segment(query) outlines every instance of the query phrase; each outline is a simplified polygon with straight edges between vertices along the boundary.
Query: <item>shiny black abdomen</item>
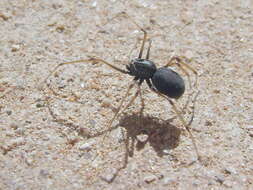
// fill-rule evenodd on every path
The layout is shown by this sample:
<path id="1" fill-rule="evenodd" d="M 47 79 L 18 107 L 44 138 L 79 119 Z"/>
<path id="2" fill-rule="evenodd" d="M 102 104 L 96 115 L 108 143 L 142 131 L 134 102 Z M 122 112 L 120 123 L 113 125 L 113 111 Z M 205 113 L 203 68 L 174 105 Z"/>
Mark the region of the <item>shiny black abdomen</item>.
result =
<path id="1" fill-rule="evenodd" d="M 184 81 L 181 76 L 172 70 L 164 67 L 157 69 L 157 71 L 156 71 L 151 79 L 153 84 L 158 91 L 163 94 L 171 98 L 175 98 L 176 99 L 182 96 L 185 90 L 185 86 Z"/>
<path id="2" fill-rule="evenodd" d="M 128 70 L 130 75 L 134 76 L 141 79 L 148 79 L 152 78 L 157 69 L 156 68 L 155 64 L 151 61 L 146 59 L 134 59 L 127 67 Z"/>

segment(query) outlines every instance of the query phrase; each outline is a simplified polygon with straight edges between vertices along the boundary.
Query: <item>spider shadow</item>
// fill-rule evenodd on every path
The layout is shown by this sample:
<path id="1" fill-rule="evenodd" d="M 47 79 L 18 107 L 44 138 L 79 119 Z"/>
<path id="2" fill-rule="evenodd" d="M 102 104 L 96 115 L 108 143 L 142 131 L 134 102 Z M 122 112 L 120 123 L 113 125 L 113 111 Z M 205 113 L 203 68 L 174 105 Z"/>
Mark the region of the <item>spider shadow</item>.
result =
<path id="1" fill-rule="evenodd" d="M 128 164 L 128 158 L 134 156 L 135 148 L 138 152 L 143 149 L 148 142 L 152 148 L 153 148 L 159 157 L 163 157 L 165 155 L 169 155 L 163 150 L 173 149 L 178 146 L 180 137 L 181 131 L 180 129 L 171 124 L 171 122 L 174 118 L 166 120 L 162 120 L 158 118 L 151 116 L 145 116 L 141 114 L 126 114 L 120 118 L 119 123 L 111 129 L 105 130 L 97 134 L 87 137 L 90 138 L 97 137 L 120 127 L 125 129 L 124 137 L 125 145 L 125 154 L 124 158 L 123 165 L 117 169 L 117 170 L 109 180 L 103 177 L 100 178 L 108 183 L 112 183 L 118 175 L 120 171 L 126 168 Z M 140 135 L 145 135 L 147 138 L 140 140 Z"/>
<path id="2" fill-rule="evenodd" d="M 180 138 L 181 130 L 175 126 L 170 123 L 174 118 L 166 120 L 162 120 L 158 118 L 152 116 L 146 115 L 147 116 L 136 114 L 126 114 L 119 120 L 119 124 L 117 125 L 125 129 L 126 133 L 126 141 L 129 146 L 127 147 L 128 155 L 132 157 L 134 154 L 134 150 L 141 151 L 148 142 L 160 158 L 167 154 L 164 150 L 168 150 L 176 148 L 178 146 Z M 140 139 L 141 136 L 144 136 L 144 139 Z"/>

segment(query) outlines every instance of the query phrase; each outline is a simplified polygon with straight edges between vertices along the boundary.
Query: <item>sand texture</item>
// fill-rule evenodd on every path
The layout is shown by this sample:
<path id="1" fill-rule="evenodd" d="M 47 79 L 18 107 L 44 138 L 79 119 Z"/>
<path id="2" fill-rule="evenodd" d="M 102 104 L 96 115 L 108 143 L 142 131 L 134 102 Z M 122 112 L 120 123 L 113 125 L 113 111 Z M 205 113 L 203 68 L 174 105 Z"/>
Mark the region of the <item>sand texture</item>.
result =
<path id="1" fill-rule="evenodd" d="M 253 37 L 253 0 L 247 0 L 208 0 L 204 1 L 136 0 L 131 1 L 111 0 L 54 0 L 50 1 L 36 0 L 0 0 L 0 190 L 47 190 L 64 189 L 68 190 L 101 189 L 149 189 L 153 190 L 182 189 L 235 189 L 246 190 L 253 189 Z M 142 102 L 139 95 L 127 109 L 122 111 L 112 124 L 113 130 L 103 135 L 96 135 L 106 130 L 127 90 L 133 78 L 109 67 L 105 64 L 87 62 L 61 66 L 45 81 L 50 72 L 60 63 L 78 60 L 85 60 L 96 57 L 125 70 L 127 64 L 139 54 L 143 33 L 130 19 L 121 15 L 124 10 L 137 24 L 148 32 L 148 40 L 153 39 L 149 58 L 159 67 L 165 66 L 173 56 L 184 56 L 186 62 L 198 72 L 198 83 L 194 87 L 195 73 L 186 68 L 188 75 L 175 65 L 171 68 L 179 73 L 185 80 L 187 90 L 181 99 L 174 101 L 182 113 L 184 119 L 189 122 L 194 111 L 194 119 L 190 126 L 202 159 L 196 162 L 196 153 L 191 139 L 169 102 L 151 91 L 146 83 L 140 86 L 145 105 L 141 115 Z M 122 107 L 127 105 L 138 91 L 138 86 L 133 86 Z M 194 98 L 199 90 L 199 94 L 195 102 Z M 146 57 L 147 44 L 143 53 Z"/>

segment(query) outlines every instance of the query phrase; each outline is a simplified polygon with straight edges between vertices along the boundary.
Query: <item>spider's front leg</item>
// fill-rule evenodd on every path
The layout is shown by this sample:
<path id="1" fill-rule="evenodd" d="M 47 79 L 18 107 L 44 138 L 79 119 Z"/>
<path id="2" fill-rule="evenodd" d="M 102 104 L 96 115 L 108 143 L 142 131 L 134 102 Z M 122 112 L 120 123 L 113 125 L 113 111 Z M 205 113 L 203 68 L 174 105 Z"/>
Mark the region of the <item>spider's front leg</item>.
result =
<path id="1" fill-rule="evenodd" d="M 113 69 L 125 74 L 128 74 L 129 72 L 119 68 L 110 63 L 99 58 L 90 58 L 88 59 L 84 59 L 70 62 L 66 62 L 58 64 L 48 75 L 42 82 L 40 85 L 40 89 L 46 82 L 46 84 L 48 88 L 53 94 L 54 96 L 62 98 L 66 98 L 68 96 L 64 95 L 61 95 L 54 90 L 50 87 L 49 83 L 47 83 L 47 80 L 61 67 L 67 65 L 77 64 L 90 63 L 96 64 L 99 63 L 104 64 L 108 66 Z M 75 96 L 73 93 L 71 94 Z"/>

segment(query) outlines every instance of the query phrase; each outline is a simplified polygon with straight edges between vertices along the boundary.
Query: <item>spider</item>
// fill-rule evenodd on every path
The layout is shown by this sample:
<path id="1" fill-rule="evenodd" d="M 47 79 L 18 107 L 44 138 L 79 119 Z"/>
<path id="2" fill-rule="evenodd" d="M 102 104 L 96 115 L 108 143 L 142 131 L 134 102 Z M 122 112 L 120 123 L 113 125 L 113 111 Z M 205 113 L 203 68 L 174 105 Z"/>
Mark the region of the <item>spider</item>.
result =
<path id="1" fill-rule="evenodd" d="M 144 106 L 144 102 L 142 98 L 141 91 L 141 85 L 146 82 L 151 91 L 168 100 L 180 121 L 181 121 L 184 127 L 188 132 L 192 141 L 196 154 L 198 160 L 202 159 L 199 154 L 195 140 L 192 134 L 189 126 L 191 122 L 187 124 L 184 118 L 172 99 L 178 99 L 184 94 L 185 90 L 185 84 L 183 79 L 178 73 L 167 67 L 175 65 L 179 67 L 187 76 L 189 79 L 189 74 L 186 69 L 192 71 L 196 76 L 196 81 L 194 85 L 198 84 L 197 83 L 197 74 L 196 70 L 186 63 L 184 61 L 186 58 L 182 56 L 175 56 L 171 58 L 165 66 L 157 68 L 154 62 L 150 60 L 150 52 L 152 41 L 147 36 L 147 32 L 140 26 L 126 13 L 122 11 L 121 15 L 126 17 L 138 28 L 144 33 L 138 57 L 132 60 L 127 64 L 125 69 L 122 69 L 102 59 L 93 57 L 88 59 L 85 59 L 69 62 L 60 63 L 52 70 L 44 81 L 45 83 L 49 77 L 56 72 L 57 69 L 65 65 L 81 63 L 89 63 L 98 64 L 96 63 L 104 64 L 115 70 L 127 75 L 134 77 L 132 81 L 128 87 L 125 94 L 122 98 L 120 103 L 113 117 L 108 124 L 107 131 L 109 131 L 112 126 L 113 122 L 117 116 L 130 106 L 139 95 L 140 95 L 142 103 L 142 109 Z M 126 106 L 122 109 L 123 105 L 131 90 L 135 86 L 139 87 L 137 91 Z M 145 44 L 148 41 L 149 44 L 145 58 L 143 58 L 143 52 Z"/>

